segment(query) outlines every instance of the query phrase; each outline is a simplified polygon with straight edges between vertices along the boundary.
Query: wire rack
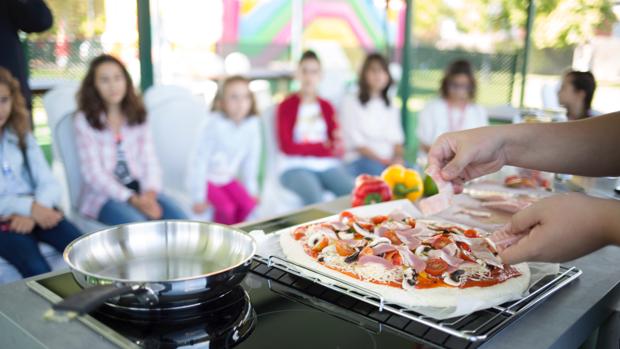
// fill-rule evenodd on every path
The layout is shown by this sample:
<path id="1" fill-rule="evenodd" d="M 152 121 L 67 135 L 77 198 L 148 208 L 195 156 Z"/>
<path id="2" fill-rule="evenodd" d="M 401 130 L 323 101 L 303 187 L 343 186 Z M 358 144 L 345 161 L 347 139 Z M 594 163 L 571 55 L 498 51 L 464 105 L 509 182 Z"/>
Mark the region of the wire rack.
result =
<path id="1" fill-rule="evenodd" d="M 254 268 L 254 272 L 276 279 L 281 278 L 283 274 L 290 274 L 314 284 L 327 288 L 377 308 L 378 312 L 388 312 L 431 329 L 435 329 L 445 335 L 480 344 L 485 341 L 556 292 L 578 278 L 583 272 L 575 267 L 561 266 L 558 274 L 546 277 L 530 287 L 528 295 L 520 299 L 485 310 L 466 315 L 443 320 L 439 320 L 420 314 L 396 304 L 387 302 L 380 294 L 357 286 L 344 280 L 334 278 L 317 270 L 312 270 L 303 266 L 277 256 L 264 257 L 258 255 L 254 257 L 256 262 L 264 264 L 266 268 L 264 272 L 258 272 L 258 268 Z M 269 275 L 268 271 L 275 268 L 283 272 L 276 278 Z"/>

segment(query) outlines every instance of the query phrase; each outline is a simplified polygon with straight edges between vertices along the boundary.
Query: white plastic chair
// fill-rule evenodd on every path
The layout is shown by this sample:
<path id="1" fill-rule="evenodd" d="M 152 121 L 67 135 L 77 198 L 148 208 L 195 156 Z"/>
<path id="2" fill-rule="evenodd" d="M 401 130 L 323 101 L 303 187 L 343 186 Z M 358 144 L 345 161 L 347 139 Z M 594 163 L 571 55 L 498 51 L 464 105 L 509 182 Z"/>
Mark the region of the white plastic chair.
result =
<path id="1" fill-rule="evenodd" d="M 79 89 L 79 82 L 68 81 L 61 84 L 57 85 L 52 89 L 44 94 L 42 98 L 43 105 L 46 112 L 48 126 L 52 131 L 59 120 L 66 115 L 77 110 L 76 96 Z M 62 164 L 57 159 L 57 152 L 54 152 L 54 159 L 51 165 L 52 173 L 58 178 L 66 178 Z M 62 196 L 60 206 L 63 210 L 68 210 L 70 207 L 68 190 L 65 180 L 60 181 Z"/>
<path id="2" fill-rule="evenodd" d="M 303 206 L 302 202 L 298 196 L 281 185 L 280 180 L 279 168 L 282 155 L 279 149 L 277 139 L 276 120 L 275 111 L 276 107 L 272 106 L 265 111 L 261 117 L 261 123 L 263 131 L 265 152 L 264 182 L 261 194 L 260 204 L 257 210 L 259 216 L 264 217 L 279 215 L 299 208 Z"/>
<path id="3" fill-rule="evenodd" d="M 80 169 L 80 164 L 75 137 L 75 132 L 73 122 L 74 112 L 69 112 L 57 121 L 52 131 L 54 155 L 63 169 L 65 182 L 68 190 L 69 202 L 69 207 L 65 208 L 66 215 L 81 229 L 83 233 L 87 233 L 107 227 L 105 225 L 95 220 L 85 216 L 79 213 L 78 204 L 80 194 L 83 183 L 82 175 Z"/>
<path id="4" fill-rule="evenodd" d="M 558 81 L 553 83 L 546 83 L 542 86 L 541 91 L 541 97 L 544 110 L 545 109 L 557 109 L 561 108 L 558 97 L 558 92 L 560 87 Z"/>
<path id="5" fill-rule="evenodd" d="M 186 191 L 185 182 L 187 171 L 190 166 L 189 161 L 190 150 L 196 141 L 200 127 L 208 114 L 204 104 L 187 89 L 177 86 L 154 86 L 146 91 L 144 98 L 157 155 L 162 167 L 164 193 L 171 197 L 190 215 L 192 201 Z M 193 218 L 210 220 L 213 213 L 209 210 L 208 214 Z"/>
<path id="6" fill-rule="evenodd" d="M 232 52 L 225 57 L 224 64 L 224 69 L 227 75 L 236 75 L 240 74 L 243 75 L 248 74 L 251 69 L 251 63 L 247 55 L 239 52 Z"/>
<path id="7" fill-rule="evenodd" d="M 47 115 L 48 125 L 52 130 L 56 123 L 63 117 L 69 113 L 77 110 L 76 96 L 79 89 L 79 82 L 65 82 L 55 87 L 43 95 L 42 99 L 43 105 Z"/>

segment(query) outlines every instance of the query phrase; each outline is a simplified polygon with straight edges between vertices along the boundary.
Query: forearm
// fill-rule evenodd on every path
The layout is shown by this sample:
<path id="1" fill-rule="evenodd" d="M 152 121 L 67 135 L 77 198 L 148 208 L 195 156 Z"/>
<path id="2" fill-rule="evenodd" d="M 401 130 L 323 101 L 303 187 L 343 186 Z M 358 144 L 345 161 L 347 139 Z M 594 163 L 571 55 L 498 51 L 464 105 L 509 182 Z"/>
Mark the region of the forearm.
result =
<path id="1" fill-rule="evenodd" d="M 420 142 L 419 145 L 419 150 L 423 151 L 424 153 L 428 153 L 430 150 L 431 146 L 423 142 Z"/>
<path id="2" fill-rule="evenodd" d="M 372 151 L 369 147 L 361 146 L 356 148 L 359 154 L 367 158 L 380 162 L 384 160 L 385 159 L 381 159 L 374 151 Z"/>
<path id="3" fill-rule="evenodd" d="M 620 157 L 618 136 L 620 132 L 620 113 L 615 113 L 605 116 L 579 121 L 559 123 L 537 124 L 523 124 L 500 127 L 490 129 L 493 135 L 503 138 L 506 160 L 509 165 L 560 173 L 568 173 L 589 176 L 609 176 L 620 175 Z"/>
<path id="4" fill-rule="evenodd" d="M 398 144 L 394 146 L 394 153 L 393 158 L 396 159 L 400 159 L 404 158 L 404 147 L 402 144 Z"/>
<path id="5" fill-rule="evenodd" d="M 603 234 L 603 239 L 605 244 L 612 244 L 620 246 L 620 201 L 607 199 L 594 199 L 598 201 L 598 209 L 600 213 L 599 219 L 602 225 L 601 230 Z"/>

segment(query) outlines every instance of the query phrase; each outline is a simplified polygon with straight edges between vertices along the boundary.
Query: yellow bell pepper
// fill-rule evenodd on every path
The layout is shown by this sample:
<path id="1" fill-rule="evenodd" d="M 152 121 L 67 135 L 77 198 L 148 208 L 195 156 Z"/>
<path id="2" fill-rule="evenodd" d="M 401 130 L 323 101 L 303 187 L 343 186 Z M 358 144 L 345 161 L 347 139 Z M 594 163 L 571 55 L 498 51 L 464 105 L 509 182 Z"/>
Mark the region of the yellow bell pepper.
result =
<path id="1" fill-rule="evenodd" d="M 391 188 L 393 199 L 401 199 L 406 198 L 414 202 L 422 196 L 424 189 L 423 181 L 419 173 L 414 170 L 406 168 L 401 165 L 391 165 L 383 171 L 381 177 L 389 186 Z"/>

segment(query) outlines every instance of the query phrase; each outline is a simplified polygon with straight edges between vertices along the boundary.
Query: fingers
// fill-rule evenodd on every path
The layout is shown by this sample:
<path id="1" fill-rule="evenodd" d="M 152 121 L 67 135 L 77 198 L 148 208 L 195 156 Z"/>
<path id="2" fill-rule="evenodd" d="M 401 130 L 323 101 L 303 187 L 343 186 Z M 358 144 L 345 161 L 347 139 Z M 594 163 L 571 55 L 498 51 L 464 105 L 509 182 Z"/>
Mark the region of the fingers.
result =
<path id="1" fill-rule="evenodd" d="M 512 217 L 510 222 L 493 234 L 497 236 L 505 236 L 505 241 L 512 240 L 505 244 L 506 248 L 500 251 L 500 257 L 504 263 L 510 264 L 514 264 L 526 261 L 532 261 L 537 260 L 540 242 L 536 244 L 536 232 L 541 229 L 541 210 L 536 208 L 537 205 L 532 205 L 518 212 Z M 510 240 L 510 236 L 516 237 Z"/>
<path id="2" fill-rule="evenodd" d="M 509 223 L 500 230 L 508 234 L 516 235 L 529 233 L 531 229 L 540 223 L 541 219 L 541 210 L 536 207 L 539 206 L 535 204 L 529 206 L 513 215 Z"/>
<path id="3" fill-rule="evenodd" d="M 540 260 L 539 252 L 540 246 L 540 242 L 537 242 L 535 238 L 537 231 L 541 227 L 534 227 L 530 233 L 513 245 L 500 252 L 499 255 L 504 264 L 516 264 L 527 261 L 536 261 Z"/>
<path id="4" fill-rule="evenodd" d="M 33 227 L 33 223 L 31 221 L 24 219 L 16 218 L 11 221 L 10 228 L 13 231 L 17 233 L 23 234 L 27 234 L 31 232 Z"/>
<path id="5" fill-rule="evenodd" d="M 428 153 L 428 165 L 429 167 L 433 166 L 439 169 L 443 168 L 446 163 L 454 156 L 454 152 L 452 151 L 448 142 L 445 137 L 442 136 L 432 145 Z"/>
<path id="6" fill-rule="evenodd" d="M 442 168 L 441 174 L 446 181 L 451 181 L 461 176 L 462 173 L 466 167 L 470 164 L 472 157 L 471 155 L 465 152 L 457 152 L 453 158 L 449 161 L 447 165 Z"/>

